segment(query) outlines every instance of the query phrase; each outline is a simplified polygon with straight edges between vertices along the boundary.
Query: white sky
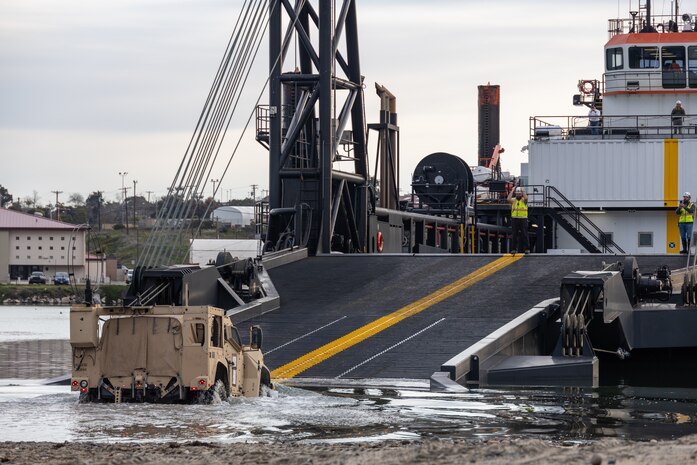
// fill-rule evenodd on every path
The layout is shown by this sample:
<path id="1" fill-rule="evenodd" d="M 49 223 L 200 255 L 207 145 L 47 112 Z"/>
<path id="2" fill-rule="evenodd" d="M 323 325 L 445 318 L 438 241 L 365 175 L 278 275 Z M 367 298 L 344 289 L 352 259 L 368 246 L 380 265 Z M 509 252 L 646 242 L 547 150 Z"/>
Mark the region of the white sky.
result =
<path id="1" fill-rule="evenodd" d="M 36 189 L 43 204 L 55 201 L 52 190 L 62 190 L 61 202 L 74 192 L 105 191 L 107 200 L 116 200 L 123 179 L 117 173 L 127 171 L 126 186 L 138 179 L 138 192 L 152 191 L 163 196 L 183 155 L 243 1 L 236 0 L 0 0 L 0 183 L 16 197 L 29 197 Z M 628 17 L 629 0 L 527 0 L 434 0 L 428 1 L 358 0 L 359 28 L 362 72 L 366 77 L 366 114 L 369 123 L 378 121 L 378 100 L 373 90 L 376 80 L 396 94 L 401 134 L 401 188 L 409 192 L 410 175 L 417 162 L 431 152 L 444 151 L 462 156 L 469 164 L 477 164 L 477 86 L 488 82 L 501 85 L 501 143 L 505 148 L 503 168 L 517 174 L 526 156 L 519 150 L 528 142 L 528 116 L 587 114 L 570 103 L 578 80 L 600 78 L 609 17 Z M 268 154 L 254 139 L 253 127 L 246 135 L 217 196 L 220 201 L 248 195 L 252 183 L 268 188 Z M 248 92 L 229 140 L 236 139 L 265 81 L 268 60 L 264 42 L 247 88 Z M 671 3 L 654 2 L 655 14 L 667 13 Z M 693 1 L 681 3 L 681 11 L 690 11 Z M 205 194 L 213 192 L 210 182 Z"/>

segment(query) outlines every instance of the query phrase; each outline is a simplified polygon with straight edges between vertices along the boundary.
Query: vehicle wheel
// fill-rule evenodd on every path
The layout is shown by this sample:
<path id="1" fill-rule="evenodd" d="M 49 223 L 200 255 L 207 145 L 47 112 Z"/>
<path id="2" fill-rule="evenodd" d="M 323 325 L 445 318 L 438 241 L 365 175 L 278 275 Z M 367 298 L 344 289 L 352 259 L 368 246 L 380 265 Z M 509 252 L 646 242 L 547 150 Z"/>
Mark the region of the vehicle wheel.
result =
<path id="1" fill-rule="evenodd" d="M 217 380 L 213 387 L 211 388 L 212 392 L 212 398 L 216 394 L 223 403 L 228 400 L 229 394 L 229 390 L 225 383 L 221 380 Z"/>
<path id="2" fill-rule="evenodd" d="M 206 391 L 189 392 L 189 394 L 192 401 L 197 404 L 203 404 L 207 405 L 216 402 L 218 398 L 223 402 L 227 400 L 228 396 L 228 391 L 223 382 L 219 380 Z"/>
<path id="3" fill-rule="evenodd" d="M 260 377 L 259 396 L 265 396 L 264 390 L 265 388 L 269 390 L 273 390 L 274 388 L 273 384 L 271 381 L 271 376 L 268 368 L 264 366 L 261 370 Z"/>

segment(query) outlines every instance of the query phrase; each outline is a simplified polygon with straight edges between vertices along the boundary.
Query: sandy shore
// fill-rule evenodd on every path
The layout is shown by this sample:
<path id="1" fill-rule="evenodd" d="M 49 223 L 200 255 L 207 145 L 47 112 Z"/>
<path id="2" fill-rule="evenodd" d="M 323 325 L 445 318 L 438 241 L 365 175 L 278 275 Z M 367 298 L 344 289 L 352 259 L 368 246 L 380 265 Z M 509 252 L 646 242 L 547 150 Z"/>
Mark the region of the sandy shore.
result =
<path id="1" fill-rule="evenodd" d="M 376 444 L 304 444 L 291 443 L 261 444 L 228 444 L 193 442 L 187 443 L 139 444 L 46 443 L 0 443 L 0 463 L 57 465 L 62 464 L 141 464 L 146 463 L 169 464 L 263 464 L 276 465 L 317 464 L 355 465 L 364 464 L 489 464 L 493 465 L 530 464 L 542 465 L 577 464 L 633 464 L 662 465 L 697 464 L 697 435 L 670 441 L 639 442 L 614 439 L 604 439 L 585 444 L 555 443 L 534 439 L 491 439 L 484 441 L 463 441 L 431 440 L 416 442 L 387 442 Z"/>

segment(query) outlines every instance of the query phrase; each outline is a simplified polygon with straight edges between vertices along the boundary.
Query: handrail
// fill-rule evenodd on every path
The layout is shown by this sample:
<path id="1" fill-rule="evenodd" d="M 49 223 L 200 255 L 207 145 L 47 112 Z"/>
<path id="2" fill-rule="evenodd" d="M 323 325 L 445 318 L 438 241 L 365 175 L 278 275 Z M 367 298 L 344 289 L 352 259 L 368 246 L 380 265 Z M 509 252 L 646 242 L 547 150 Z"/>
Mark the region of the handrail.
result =
<path id="1" fill-rule="evenodd" d="M 664 138 L 679 135 L 683 138 L 697 138 L 697 114 L 688 114 L 682 117 L 682 124 L 678 124 L 669 113 L 659 115 L 622 115 L 600 116 L 600 126 L 594 127 L 590 125 L 589 116 L 580 115 L 531 116 L 529 122 L 529 136 L 531 140 L 546 140 L 553 139 L 562 140 L 573 139 L 581 136 L 596 139 L 610 139 L 632 135 L 647 138 Z"/>
<path id="2" fill-rule="evenodd" d="M 655 32 L 664 33 L 694 30 L 690 16 L 686 22 L 681 15 L 661 15 L 653 14 L 651 17 L 651 22 L 650 26 L 654 28 Z M 618 34 L 637 33 L 641 31 L 646 19 L 645 11 L 641 9 L 633 14 L 636 15 L 632 18 L 617 18 L 608 20 L 608 29 L 609 37 L 611 38 Z"/>
<path id="3" fill-rule="evenodd" d="M 550 185 L 527 185 L 525 188 L 527 192 L 529 207 L 555 208 L 560 210 L 560 214 L 569 216 L 571 220 L 572 225 L 581 233 L 585 232 L 588 240 L 592 239 L 596 241 L 604 253 L 625 254 L 626 252 L 613 240 L 606 237 L 603 237 L 605 233 L 579 208 L 572 203 L 568 198 L 555 187 Z M 506 200 L 501 200 L 502 204 Z"/>
<path id="4" fill-rule="evenodd" d="M 604 253 L 620 253 L 624 255 L 625 251 L 611 239 L 604 237 L 604 232 L 577 207 L 556 188 L 549 185 L 545 187 L 544 203 L 545 207 L 550 207 L 550 203 L 554 203 L 557 207 L 561 209 L 563 214 L 567 214 L 573 218 L 577 230 L 581 229 L 587 233 L 594 239 L 595 239 L 602 248 Z M 565 206 L 559 199 L 563 200 L 566 204 Z M 550 192 L 556 195 L 551 195 Z"/>

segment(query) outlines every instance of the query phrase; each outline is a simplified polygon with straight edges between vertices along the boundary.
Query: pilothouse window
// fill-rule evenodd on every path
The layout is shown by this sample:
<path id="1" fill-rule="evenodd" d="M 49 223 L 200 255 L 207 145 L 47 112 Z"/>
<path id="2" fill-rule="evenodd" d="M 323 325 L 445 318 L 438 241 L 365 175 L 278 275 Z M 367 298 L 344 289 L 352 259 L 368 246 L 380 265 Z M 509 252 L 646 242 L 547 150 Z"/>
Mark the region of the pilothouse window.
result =
<path id="1" fill-rule="evenodd" d="M 663 88 L 669 89 L 682 88 L 686 88 L 685 49 L 683 46 L 666 46 L 661 48 L 662 66 L 662 78 Z"/>
<path id="2" fill-rule="evenodd" d="M 697 46 L 688 46 L 688 72 L 689 88 L 697 88 Z"/>
<path id="3" fill-rule="evenodd" d="M 628 55 L 629 67 L 632 69 L 652 69 L 659 68 L 659 54 L 658 47 L 641 47 L 635 46 L 629 48 Z"/>
<path id="4" fill-rule="evenodd" d="M 606 50 L 606 67 L 608 71 L 623 69 L 623 52 L 622 48 L 618 47 L 616 48 L 611 48 Z"/>

